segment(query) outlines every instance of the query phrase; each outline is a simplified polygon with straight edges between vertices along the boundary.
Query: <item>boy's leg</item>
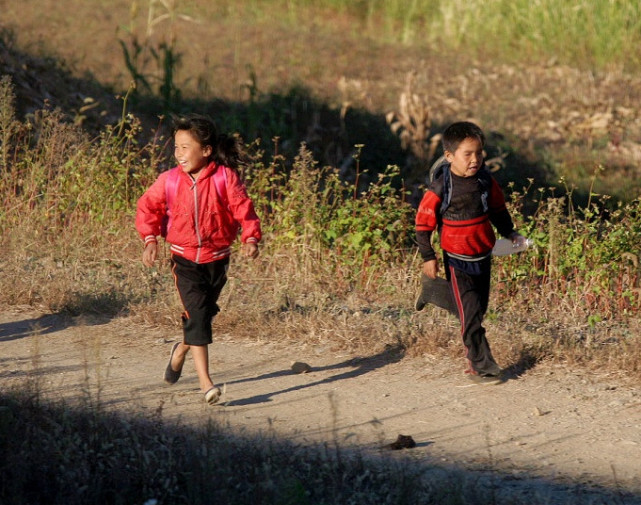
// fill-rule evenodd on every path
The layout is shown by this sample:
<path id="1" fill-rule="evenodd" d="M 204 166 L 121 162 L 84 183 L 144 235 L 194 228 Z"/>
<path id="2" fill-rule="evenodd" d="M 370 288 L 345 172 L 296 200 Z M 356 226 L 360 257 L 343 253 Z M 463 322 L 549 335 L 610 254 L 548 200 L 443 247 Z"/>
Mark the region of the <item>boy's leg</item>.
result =
<path id="1" fill-rule="evenodd" d="M 470 368 L 469 373 L 482 375 L 486 374 L 495 375 L 500 370 L 492 355 L 482 322 L 488 304 L 490 277 L 489 272 L 478 275 L 470 275 L 450 266 L 450 280 L 453 296 L 458 307 L 462 338 Z"/>

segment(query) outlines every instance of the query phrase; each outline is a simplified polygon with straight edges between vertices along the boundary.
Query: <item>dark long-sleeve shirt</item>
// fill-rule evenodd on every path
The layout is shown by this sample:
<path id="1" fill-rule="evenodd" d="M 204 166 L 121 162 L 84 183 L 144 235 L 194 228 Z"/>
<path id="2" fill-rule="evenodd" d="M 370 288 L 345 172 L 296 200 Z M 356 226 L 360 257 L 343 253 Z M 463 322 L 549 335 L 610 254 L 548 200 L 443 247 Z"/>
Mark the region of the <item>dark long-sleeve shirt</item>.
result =
<path id="1" fill-rule="evenodd" d="M 431 243 L 432 234 L 435 230 L 439 231 L 440 245 L 450 256 L 470 260 L 485 258 L 490 254 L 496 240 L 492 224 L 502 236 L 509 237 L 514 231 L 513 222 L 506 207 L 504 195 L 496 180 L 488 174 L 489 180 L 489 189 L 485 192 L 477 174 L 472 177 L 459 177 L 452 173 L 451 199 L 449 204 L 441 216 L 441 205 L 444 195 L 444 176 L 435 179 L 430 185 L 419 206 L 415 222 L 417 241 L 422 259 L 426 261 L 437 258 Z M 487 194 L 487 205 L 483 204 L 483 195 Z"/>

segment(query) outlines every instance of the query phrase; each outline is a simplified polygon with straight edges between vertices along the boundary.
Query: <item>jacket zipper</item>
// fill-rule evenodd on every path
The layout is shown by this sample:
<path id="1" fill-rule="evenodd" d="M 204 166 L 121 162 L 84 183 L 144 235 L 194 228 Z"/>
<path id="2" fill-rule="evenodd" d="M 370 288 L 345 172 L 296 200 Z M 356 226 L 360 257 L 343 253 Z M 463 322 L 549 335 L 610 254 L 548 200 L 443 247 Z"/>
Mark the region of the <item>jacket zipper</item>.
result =
<path id="1" fill-rule="evenodd" d="M 196 234 L 198 242 L 198 248 L 195 262 L 198 263 L 200 262 L 200 257 L 202 245 L 202 239 L 199 228 L 198 211 L 197 183 L 192 176 L 193 184 L 192 188 L 194 199 L 194 221 Z"/>

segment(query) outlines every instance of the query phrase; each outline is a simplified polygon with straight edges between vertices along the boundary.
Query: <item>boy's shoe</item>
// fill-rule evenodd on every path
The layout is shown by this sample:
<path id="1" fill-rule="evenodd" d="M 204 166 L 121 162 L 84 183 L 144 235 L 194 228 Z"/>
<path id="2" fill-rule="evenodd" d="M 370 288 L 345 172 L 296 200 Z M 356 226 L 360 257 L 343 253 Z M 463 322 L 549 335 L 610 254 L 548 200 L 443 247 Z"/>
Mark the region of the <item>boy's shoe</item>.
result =
<path id="1" fill-rule="evenodd" d="M 208 390 L 205 394 L 205 398 L 206 402 L 210 405 L 213 405 L 217 403 L 222 393 L 219 387 L 214 386 Z"/>
<path id="2" fill-rule="evenodd" d="M 452 299 L 449 284 L 447 280 L 442 278 L 431 279 L 426 275 L 421 273 L 421 288 L 415 302 L 415 310 L 420 311 L 429 303 L 446 310 L 454 315 L 458 316 L 458 310 Z"/>
<path id="3" fill-rule="evenodd" d="M 479 373 L 484 376 L 500 376 L 503 374 L 503 370 L 497 363 L 493 362 L 488 368 Z"/>
<path id="4" fill-rule="evenodd" d="M 482 385 L 495 385 L 503 383 L 504 379 L 500 376 L 482 375 L 469 374 L 469 377 L 474 383 Z"/>
<path id="5" fill-rule="evenodd" d="M 173 356 L 175 351 L 180 344 L 180 342 L 176 342 L 172 347 L 170 354 L 169 360 L 165 371 L 164 378 L 165 381 L 170 384 L 175 384 L 179 379 L 181 375 L 182 371 L 182 364 L 178 371 L 173 370 L 171 365 Z"/>
<path id="6" fill-rule="evenodd" d="M 475 370 L 471 366 L 465 372 L 474 383 L 481 384 L 498 384 L 505 381 L 503 369 L 497 364 L 494 361 L 487 369 L 480 372 Z"/>
<path id="7" fill-rule="evenodd" d="M 503 375 L 504 371 L 499 365 L 494 362 L 488 367 L 484 370 L 480 371 L 475 370 L 470 362 L 468 360 L 468 368 L 463 372 L 470 375 L 493 376 L 499 376 Z"/>

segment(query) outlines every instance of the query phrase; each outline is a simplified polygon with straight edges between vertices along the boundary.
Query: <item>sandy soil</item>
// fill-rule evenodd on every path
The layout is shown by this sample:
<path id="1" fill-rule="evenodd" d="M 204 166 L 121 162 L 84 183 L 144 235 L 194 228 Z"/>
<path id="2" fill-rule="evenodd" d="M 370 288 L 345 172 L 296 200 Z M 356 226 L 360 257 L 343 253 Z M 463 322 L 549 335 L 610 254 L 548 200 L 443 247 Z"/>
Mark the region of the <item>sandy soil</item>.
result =
<path id="1" fill-rule="evenodd" d="M 239 342 L 222 334 L 210 348 L 213 380 L 225 388 L 221 404 L 207 407 L 198 386 L 192 360 L 188 359 L 181 380 L 172 387 L 161 381 L 171 345 L 181 333 L 143 327 L 123 318 L 110 320 L 69 319 L 28 309 L 11 308 L 0 311 L 0 389 L 5 390 L 36 379 L 47 398 L 79 398 L 89 391 L 100 398 L 107 409 L 155 413 L 161 408 L 164 419 L 197 425 L 213 419 L 240 433 L 267 432 L 301 443 L 330 441 L 390 455 L 402 454 L 423 461 L 472 470 L 489 470 L 510 482 L 541 481 L 554 486 L 595 491 L 597 498 L 584 503 L 641 503 L 641 390 L 607 374 L 601 376 L 544 363 L 499 385 L 473 385 L 461 372 L 463 364 L 432 359 L 401 357 L 393 351 L 361 356 L 335 354 L 324 348 L 288 347 L 267 342 Z M 400 434 L 412 436 L 417 447 L 394 452 L 386 448 Z M 299 375 L 290 370 L 293 361 L 307 362 L 313 370 Z"/>

